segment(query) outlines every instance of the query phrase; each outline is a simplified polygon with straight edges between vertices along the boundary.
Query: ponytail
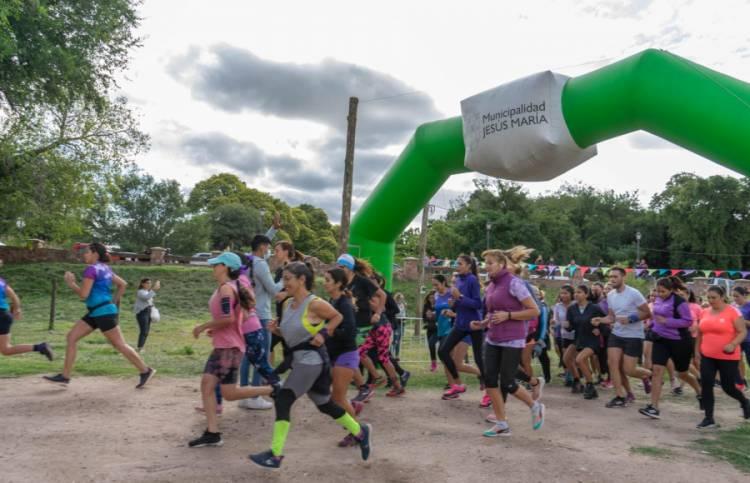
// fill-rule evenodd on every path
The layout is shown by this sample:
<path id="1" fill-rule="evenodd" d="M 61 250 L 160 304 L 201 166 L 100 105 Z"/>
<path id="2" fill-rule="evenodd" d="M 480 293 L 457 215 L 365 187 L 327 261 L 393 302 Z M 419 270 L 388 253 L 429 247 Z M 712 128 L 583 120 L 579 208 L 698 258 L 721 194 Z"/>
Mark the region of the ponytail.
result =
<path id="1" fill-rule="evenodd" d="M 470 266 L 470 270 L 473 275 L 478 279 L 479 277 L 476 260 L 472 257 L 468 255 L 464 254 L 458 256 L 458 258 L 462 260 Z"/>

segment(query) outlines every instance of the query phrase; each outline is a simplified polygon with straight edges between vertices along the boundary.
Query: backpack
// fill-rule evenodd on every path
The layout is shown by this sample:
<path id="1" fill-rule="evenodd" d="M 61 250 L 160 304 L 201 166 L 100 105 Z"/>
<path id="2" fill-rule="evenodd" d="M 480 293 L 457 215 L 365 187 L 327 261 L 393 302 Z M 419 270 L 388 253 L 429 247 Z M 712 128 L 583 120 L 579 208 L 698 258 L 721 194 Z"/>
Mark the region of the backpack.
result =
<path id="1" fill-rule="evenodd" d="M 679 313 L 678 307 L 682 304 L 688 302 L 683 298 L 677 294 L 673 294 L 673 318 L 678 319 L 681 317 Z M 679 328 L 678 331 L 682 340 L 692 340 L 692 336 L 688 328 Z"/>

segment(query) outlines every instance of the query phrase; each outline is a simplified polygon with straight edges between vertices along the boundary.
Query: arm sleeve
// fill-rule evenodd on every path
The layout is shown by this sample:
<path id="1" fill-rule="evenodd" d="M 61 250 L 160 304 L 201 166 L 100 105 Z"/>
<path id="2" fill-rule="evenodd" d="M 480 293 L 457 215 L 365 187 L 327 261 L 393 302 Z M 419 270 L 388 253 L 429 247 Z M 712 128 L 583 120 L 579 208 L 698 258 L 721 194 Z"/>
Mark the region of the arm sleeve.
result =
<path id="1" fill-rule="evenodd" d="M 256 282 L 263 286 L 263 287 L 271 296 L 275 296 L 279 292 L 280 292 L 284 282 L 274 283 L 267 263 L 263 262 L 259 262 L 254 265 L 254 275 Z"/>
<path id="2" fill-rule="evenodd" d="M 666 327 L 673 328 L 686 328 L 692 325 L 692 315 L 690 311 L 688 303 L 682 302 L 677 308 L 677 312 L 680 317 L 678 318 L 670 317 L 666 318 Z"/>
<path id="3" fill-rule="evenodd" d="M 265 235 L 266 236 L 271 240 L 274 238 L 277 232 L 277 231 L 272 225 L 267 231 Z"/>
<path id="4" fill-rule="evenodd" d="M 137 292 L 137 298 L 143 302 L 147 302 L 156 295 L 154 291 L 148 291 L 141 289 L 140 288 Z"/>
<path id="5" fill-rule="evenodd" d="M 456 308 L 479 309 L 482 307 L 482 300 L 480 294 L 480 290 L 478 282 L 475 277 L 471 277 L 468 281 L 466 289 L 467 293 L 455 301 L 454 305 Z"/>

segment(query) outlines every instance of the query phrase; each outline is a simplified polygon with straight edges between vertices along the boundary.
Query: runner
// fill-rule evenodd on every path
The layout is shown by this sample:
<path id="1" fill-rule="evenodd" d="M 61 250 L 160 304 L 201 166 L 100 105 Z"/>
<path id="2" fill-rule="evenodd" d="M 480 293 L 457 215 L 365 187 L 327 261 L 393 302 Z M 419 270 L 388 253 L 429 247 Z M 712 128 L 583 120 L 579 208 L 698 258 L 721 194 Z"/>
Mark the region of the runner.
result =
<path id="1" fill-rule="evenodd" d="M 597 381 L 600 386 L 605 389 L 613 389 L 607 357 L 608 340 L 611 332 L 611 326 L 604 324 L 598 326 L 600 334 L 599 338 L 600 342 L 600 349 L 598 353 L 598 357 L 600 369 L 600 381 Z M 592 291 L 594 295 L 594 302 L 599 306 L 603 313 L 608 314 L 607 295 L 612 287 L 608 284 L 605 285 L 600 282 L 595 282 L 592 286 Z M 603 378 L 606 373 L 606 379 Z"/>
<path id="2" fill-rule="evenodd" d="M 576 344 L 576 332 L 574 327 L 569 321 L 568 316 L 570 309 L 574 304 L 574 288 L 570 285 L 563 285 L 560 290 L 561 305 L 566 308 L 561 323 L 561 333 L 563 353 L 563 361 L 566 368 L 567 372 L 571 379 L 571 393 L 578 394 L 583 392 L 583 387 L 580 382 L 580 374 L 576 362 L 577 349 Z"/>
<path id="3" fill-rule="evenodd" d="M 347 390 L 354 377 L 354 373 L 359 371 L 359 354 L 356 342 L 356 323 L 350 294 L 346 290 L 346 274 L 342 269 L 334 268 L 326 271 L 324 287 L 330 298 L 329 302 L 342 316 L 342 323 L 334 330 L 329 332 L 330 336 L 326 342 L 326 346 L 332 366 L 332 400 L 344 409 L 350 416 L 355 417 L 362 411 L 364 404 L 357 401 L 350 402 L 347 396 Z M 339 447 L 356 446 L 356 440 L 349 434 L 339 443 Z"/>
<path id="4" fill-rule="evenodd" d="M 551 363 L 549 355 L 550 341 L 550 310 L 545 300 L 545 291 L 537 289 L 539 293 L 538 299 L 540 307 L 539 325 L 535 339 L 537 343 L 534 349 L 534 353 L 536 354 L 541 365 L 545 381 L 547 383 L 551 382 Z"/>
<path id="5" fill-rule="evenodd" d="M 22 309 L 20 299 L 11 287 L 4 279 L 0 278 L 0 353 L 5 356 L 11 356 L 31 352 L 37 352 L 46 357 L 49 361 L 53 361 L 53 353 L 48 343 L 44 342 L 32 345 L 28 344 L 12 346 L 10 339 L 11 327 L 15 320 L 21 320 L 22 316 Z M 2 267 L 4 261 L 0 260 L 0 267 Z"/>
<path id="6" fill-rule="evenodd" d="M 215 390 L 220 385 L 221 396 L 225 399 L 231 401 L 272 394 L 273 386 L 253 387 L 237 387 L 238 372 L 246 351 L 246 338 L 255 343 L 259 340 L 244 336 L 243 329 L 248 327 L 245 323 L 246 311 L 251 311 L 253 301 L 246 289 L 239 284 L 238 280 L 241 274 L 242 262 L 237 253 L 225 252 L 220 255 L 207 261 L 212 266 L 213 276 L 218 285 L 209 301 L 209 307 L 212 317 L 211 321 L 194 327 L 193 334 L 197 340 L 202 332 L 208 333 L 214 348 L 205 365 L 201 381 L 201 392 L 203 407 L 207 421 L 207 428 L 201 436 L 189 442 L 188 446 L 192 448 L 224 445 L 218 428 L 217 405 Z M 260 323 L 255 316 L 253 323 L 256 333 L 261 332 Z M 273 373 L 266 360 L 266 373 Z M 253 347 L 250 352 L 258 349 Z"/>
<path id="7" fill-rule="evenodd" d="M 281 281 L 283 273 L 283 269 L 290 261 L 304 261 L 305 257 L 302 253 L 296 250 L 292 242 L 287 240 L 282 240 L 275 243 L 274 248 L 274 260 L 276 268 L 274 275 L 274 283 L 278 285 Z M 288 298 L 285 292 L 282 290 L 275 295 L 275 304 L 276 320 L 281 320 L 283 309 L 283 302 Z M 278 344 L 283 343 L 282 339 L 274 334 L 271 334 L 271 344 L 269 354 L 269 358 L 272 365 L 274 364 L 274 349 Z M 277 368 L 279 373 L 285 372 L 286 368 Z"/>
<path id="8" fill-rule="evenodd" d="M 740 359 L 740 343 L 745 340 L 747 331 L 745 321 L 738 310 L 725 302 L 726 293 L 722 287 L 713 285 L 709 288 L 706 294 L 710 307 L 704 310 L 701 316 L 697 341 L 700 352 L 700 363 L 702 395 L 705 416 L 702 422 L 696 426 L 700 429 L 712 428 L 717 426 L 714 419 L 714 388 L 716 373 L 719 372 L 722 388 L 725 393 L 740 403 L 744 419 L 750 419 L 750 401 L 735 387 L 735 380 L 738 369 L 738 363 Z"/>
<path id="9" fill-rule="evenodd" d="M 136 301 L 134 306 L 134 310 L 139 328 L 139 333 L 137 351 L 141 354 L 150 331 L 151 321 L 151 312 L 154 304 L 153 299 L 162 286 L 158 280 L 154 283 L 148 278 L 143 278 L 140 282 L 136 295 Z"/>
<path id="10" fill-rule="evenodd" d="M 598 394 L 594 384 L 593 376 L 590 366 L 601 349 L 599 338 L 600 334 L 599 323 L 595 319 L 600 318 L 606 315 L 597 304 L 591 303 L 591 293 L 586 285 L 581 284 L 577 286 L 574 292 L 575 303 L 571 304 L 567 311 L 566 320 L 575 332 L 576 336 L 576 349 L 578 353 L 574 361 L 585 377 L 586 385 L 582 392 L 584 399 L 590 400 L 598 398 Z"/>
<path id="11" fill-rule="evenodd" d="M 573 303 L 573 297 L 574 291 L 572 286 L 568 285 L 563 285 L 560 289 L 558 296 L 558 301 L 553 307 L 553 323 L 555 327 L 555 335 L 561 367 L 565 368 L 564 374 L 566 387 L 571 387 L 577 389 L 574 383 L 575 374 L 570 367 L 573 363 L 569 360 L 570 356 L 566 356 L 569 347 L 575 345 L 575 333 L 570 331 L 565 328 L 568 307 Z"/>
<path id="12" fill-rule="evenodd" d="M 77 343 L 98 328 L 116 350 L 117 350 L 133 365 L 139 370 L 139 382 L 135 387 L 139 389 L 145 386 L 156 372 L 153 368 L 146 366 L 138 353 L 124 341 L 118 322 L 119 305 L 127 285 L 125 281 L 114 273 L 107 264 L 111 260 L 105 246 L 99 243 L 91 243 L 83 249 L 83 260 L 89 266 L 84 270 L 82 284 L 78 286 L 74 273 L 65 272 L 64 279 L 66 283 L 86 304 L 87 312 L 81 319 L 76 322 L 66 337 L 67 342 L 63 372 L 53 376 L 43 376 L 46 380 L 67 386 L 69 384 L 77 353 Z M 112 297 L 112 283 L 117 286 L 117 293 Z"/>
<path id="13" fill-rule="evenodd" d="M 494 413 L 486 419 L 495 423 L 493 427 L 483 433 L 485 437 L 509 436 L 511 432 L 505 413 L 505 399 L 509 393 L 526 404 L 530 408 L 532 416 L 532 426 L 534 430 L 540 429 L 544 421 L 544 404 L 532 399 L 532 395 L 516 383 L 515 376 L 519 366 L 526 335 L 526 321 L 539 315 L 539 310 L 522 279 L 513 275 L 517 266 L 528 257 L 533 250 L 518 246 L 508 250 L 487 250 L 483 254 L 490 283 L 485 292 L 485 317 L 483 321 L 471 321 L 471 327 L 475 332 L 488 327 L 484 348 L 485 382 Z"/>
<path id="14" fill-rule="evenodd" d="M 426 338 L 431 361 L 430 368 L 430 372 L 435 372 L 437 368 L 437 347 L 439 342 L 437 328 L 437 320 L 435 308 L 435 290 L 431 290 L 424 299 L 422 316 L 423 322 L 423 328 L 426 332 Z"/>
<path id="15" fill-rule="evenodd" d="M 321 412 L 328 415 L 353 435 L 360 447 L 363 460 L 368 460 L 370 452 L 371 425 L 361 425 L 340 406 L 331 400 L 330 391 L 331 383 L 330 362 L 324 342 L 330 332 L 334 334 L 344 318 L 331 305 L 310 293 L 313 288 L 314 278 L 312 270 L 302 262 L 292 262 L 285 267 L 283 279 L 285 291 L 293 298 L 287 301 L 280 325 L 271 324 L 272 331 L 281 335 L 290 348 L 292 360 L 290 373 L 275 397 L 276 420 L 274 424 L 272 444 L 270 449 L 261 453 L 249 455 L 252 462 L 264 468 L 276 469 L 281 466 L 284 447 L 290 427 L 290 415 L 292 406 L 297 399 L 306 393 Z"/>
<path id="16" fill-rule="evenodd" d="M 482 340 L 483 332 L 470 328 L 470 322 L 482 319 L 479 310 L 482 306 L 482 302 L 476 264 L 469 255 L 460 255 L 457 262 L 457 279 L 451 290 L 452 310 L 456 315 L 453 328 L 441 345 L 437 353 L 453 380 L 451 387 L 443 393 L 444 399 L 453 397 L 466 391 L 466 389 L 461 380 L 458 371 L 451 355 L 454 348 L 468 334 L 472 340 L 473 353 L 476 365 L 480 372 L 480 385 L 483 381 Z M 488 404 L 489 398 L 485 392 L 480 405 L 485 408 Z"/>
<path id="17" fill-rule="evenodd" d="M 625 284 L 625 270 L 620 267 L 612 267 L 609 273 L 609 283 L 613 287 L 607 296 L 608 316 L 599 319 L 598 323 L 614 325 L 608 343 L 608 364 L 616 393 L 615 397 L 605 405 L 609 408 L 619 408 L 624 407 L 630 402 L 634 401 L 628 377 L 637 377 L 642 380 L 647 394 L 651 391 L 649 378 L 652 374 L 648 370 L 638 367 L 637 364 L 643 353 L 643 343 L 644 335 L 643 320 L 650 318 L 651 314 L 646 300 L 638 290 Z M 595 318 L 592 322 L 597 323 Z"/>
<path id="18" fill-rule="evenodd" d="M 733 289 L 732 294 L 734 302 L 742 315 L 748 332 L 745 339 L 741 344 L 741 351 L 744 353 L 746 362 L 750 365 L 750 300 L 748 300 L 748 290 L 741 286 L 735 286 Z M 745 376 L 746 372 L 745 365 L 740 358 L 739 365 L 741 369 L 740 374 L 740 379 L 736 382 L 746 388 L 748 387 L 747 381 Z"/>
<path id="19" fill-rule="evenodd" d="M 657 280 L 656 295 L 652 311 L 652 338 L 653 350 L 652 354 L 653 368 L 651 395 L 651 403 L 638 410 L 641 414 L 653 419 L 660 419 L 659 401 L 662 390 L 664 372 L 669 360 L 673 363 L 679 377 L 686 382 L 694 389 L 700 406 L 701 396 L 701 389 L 696 379 L 688 372 L 693 353 L 693 341 L 689 329 L 692 324 L 692 318 L 688 302 L 677 294 L 677 290 L 684 287 L 682 281 L 675 277 L 667 277 Z"/>

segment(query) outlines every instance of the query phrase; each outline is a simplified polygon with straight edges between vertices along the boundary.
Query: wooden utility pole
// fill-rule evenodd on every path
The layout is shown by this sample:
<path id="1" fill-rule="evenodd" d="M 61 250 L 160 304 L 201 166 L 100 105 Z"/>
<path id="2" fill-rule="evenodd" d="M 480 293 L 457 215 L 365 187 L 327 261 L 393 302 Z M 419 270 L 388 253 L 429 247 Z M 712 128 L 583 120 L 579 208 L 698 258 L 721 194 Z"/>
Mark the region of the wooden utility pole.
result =
<path id="1" fill-rule="evenodd" d="M 348 245 L 350 225 L 351 205 L 353 178 L 353 166 L 358 103 L 359 101 L 357 97 L 349 97 L 349 107 L 347 119 L 347 133 L 344 175 L 342 202 L 342 209 L 340 229 L 340 240 L 339 253 L 346 253 L 348 249 Z"/>
<path id="2" fill-rule="evenodd" d="M 48 330 L 50 331 L 54 330 L 54 326 L 56 315 L 56 304 L 57 284 L 57 280 L 53 278 L 52 281 L 50 311 Z"/>
<path id="3" fill-rule="evenodd" d="M 426 269 L 424 261 L 426 256 L 427 235 L 429 215 L 434 208 L 432 205 L 428 204 L 423 208 L 420 235 L 420 256 L 418 261 L 420 269 L 419 283 L 417 290 L 417 303 L 418 309 L 417 316 L 420 317 L 422 313 L 424 298 L 422 292 L 422 288 L 425 282 L 425 273 Z M 415 336 L 419 336 L 421 324 L 416 322 L 414 333 Z"/>

